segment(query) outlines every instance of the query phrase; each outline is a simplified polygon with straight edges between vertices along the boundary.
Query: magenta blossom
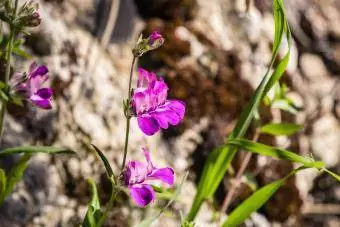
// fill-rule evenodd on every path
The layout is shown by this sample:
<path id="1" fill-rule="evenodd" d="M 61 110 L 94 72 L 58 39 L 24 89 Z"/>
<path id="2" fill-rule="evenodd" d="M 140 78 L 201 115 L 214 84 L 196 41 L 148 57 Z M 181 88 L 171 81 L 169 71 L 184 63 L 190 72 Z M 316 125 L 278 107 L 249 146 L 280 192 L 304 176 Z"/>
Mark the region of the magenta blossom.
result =
<path id="1" fill-rule="evenodd" d="M 174 173 L 173 169 L 169 167 L 161 168 L 156 168 L 153 164 L 151 160 L 149 151 L 145 148 L 143 148 L 144 153 L 147 163 L 143 163 L 138 161 L 132 161 L 128 162 L 127 166 L 121 175 L 124 185 L 128 187 L 131 196 L 138 206 L 143 207 L 147 205 L 155 199 L 155 193 L 152 187 L 147 181 L 154 180 L 159 180 L 171 186 L 174 184 Z"/>
<path id="2" fill-rule="evenodd" d="M 17 93 L 22 95 L 28 100 L 35 105 L 43 109 L 52 109 L 52 98 L 53 92 L 51 88 L 42 88 L 42 84 L 48 79 L 48 70 L 46 66 L 38 66 L 34 61 L 30 66 L 29 70 L 28 75 L 24 74 L 16 73 L 13 76 L 11 80 L 12 85 L 12 89 Z"/>
<path id="3" fill-rule="evenodd" d="M 139 67 L 138 74 L 138 82 L 137 87 L 134 91 L 132 99 L 132 103 L 135 113 L 137 117 L 138 124 L 141 130 L 147 135 L 152 135 L 159 131 L 161 128 L 166 129 L 171 125 L 176 125 L 180 123 L 184 116 L 185 112 L 185 105 L 182 101 L 176 100 L 167 100 L 168 87 L 163 79 L 157 80 L 157 77 L 155 73 L 149 72 Z"/>

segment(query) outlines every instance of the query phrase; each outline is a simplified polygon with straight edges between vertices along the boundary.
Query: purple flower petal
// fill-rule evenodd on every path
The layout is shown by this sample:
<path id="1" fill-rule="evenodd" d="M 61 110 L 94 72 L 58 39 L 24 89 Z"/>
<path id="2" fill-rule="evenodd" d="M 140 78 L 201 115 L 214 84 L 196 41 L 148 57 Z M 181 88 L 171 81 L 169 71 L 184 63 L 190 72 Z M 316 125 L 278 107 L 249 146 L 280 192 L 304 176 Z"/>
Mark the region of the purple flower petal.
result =
<path id="1" fill-rule="evenodd" d="M 154 169 L 151 174 L 148 175 L 148 179 L 157 179 L 163 181 L 163 182 L 168 184 L 172 186 L 174 183 L 174 172 L 172 168 L 168 167 L 164 168 L 154 168 Z"/>
<path id="2" fill-rule="evenodd" d="M 133 95 L 133 102 L 137 115 L 143 114 L 144 113 L 156 107 L 156 105 L 155 101 L 152 97 L 152 91 L 149 89 L 147 89 L 143 92 L 135 92 Z"/>
<path id="3" fill-rule="evenodd" d="M 43 109 L 51 109 L 52 107 L 51 100 L 49 99 L 44 99 L 40 97 L 41 96 L 34 94 L 36 95 L 31 95 L 30 98 L 29 98 L 32 103 L 39 107 Z"/>
<path id="4" fill-rule="evenodd" d="M 154 83 L 154 87 L 152 88 L 153 94 L 154 95 L 153 98 L 155 101 L 157 105 L 159 105 L 163 104 L 166 100 L 167 99 L 168 87 L 165 82 L 164 82 L 162 78 L 161 80 Z"/>
<path id="5" fill-rule="evenodd" d="M 138 71 L 138 78 L 137 87 L 139 88 L 143 87 L 144 88 L 151 86 L 157 79 L 156 73 L 150 72 L 142 68 L 139 68 Z"/>
<path id="6" fill-rule="evenodd" d="M 33 62 L 30 67 L 29 76 L 31 78 L 33 78 L 37 76 L 42 76 L 48 73 L 48 68 L 46 66 L 42 65 L 43 66 L 39 66 L 34 62 Z"/>
<path id="7" fill-rule="evenodd" d="M 167 129 L 169 126 L 169 124 L 173 125 L 177 125 L 180 121 L 181 120 L 177 113 L 167 107 L 161 107 L 163 108 L 158 108 L 150 114 L 157 122 L 162 129 Z"/>
<path id="8" fill-rule="evenodd" d="M 180 118 L 181 121 L 184 117 L 185 113 L 185 103 L 179 100 L 167 100 L 169 101 L 165 102 L 164 106 L 166 106 L 173 110 L 173 111 L 177 113 Z"/>
<path id="9" fill-rule="evenodd" d="M 148 172 L 147 167 L 144 163 L 136 161 L 130 161 L 127 166 L 126 171 L 126 173 L 123 173 L 124 178 L 125 176 L 124 180 L 126 183 L 126 185 L 130 185 L 142 183 L 146 180 L 147 174 Z"/>
<path id="10" fill-rule="evenodd" d="M 53 94 L 53 90 L 50 88 L 42 88 L 38 90 L 36 94 L 37 95 L 41 97 L 43 99 L 49 99 L 51 98 Z"/>
<path id="11" fill-rule="evenodd" d="M 155 196 L 155 193 L 153 189 L 150 185 L 144 184 L 137 184 L 135 185 L 134 185 L 129 188 L 130 190 L 130 194 L 132 198 L 136 203 L 139 207 L 144 207 L 154 200 Z"/>
<path id="12" fill-rule="evenodd" d="M 145 115 L 137 117 L 138 124 L 140 128 L 146 135 L 150 136 L 154 134 L 160 130 L 159 124 L 158 124 L 157 120 L 152 117 L 147 115 Z"/>
<path id="13" fill-rule="evenodd" d="M 147 170 L 148 174 L 152 172 L 154 168 L 153 166 L 153 162 L 152 164 L 150 153 L 146 147 L 142 147 L 142 148 L 144 152 L 145 157 L 147 162 Z"/>

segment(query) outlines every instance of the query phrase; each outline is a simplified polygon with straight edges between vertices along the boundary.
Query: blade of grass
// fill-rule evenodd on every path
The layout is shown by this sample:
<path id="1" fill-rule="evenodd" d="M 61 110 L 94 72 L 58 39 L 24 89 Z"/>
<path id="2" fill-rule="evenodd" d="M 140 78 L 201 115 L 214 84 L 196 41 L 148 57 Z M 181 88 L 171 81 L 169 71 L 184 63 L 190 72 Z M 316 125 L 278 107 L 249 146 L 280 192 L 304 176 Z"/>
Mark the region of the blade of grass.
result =
<path id="1" fill-rule="evenodd" d="M 292 162 L 300 163 L 308 167 L 313 167 L 319 169 L 323 168 L 324 167 L 324 163 L 320 161 L 315 161 L 312 159 L 308 157 L 304 157 L 296 154 L 296 153 L 286 150 L 274 147 L 244 139 L 236 139 L 232 140 L 228 140 L 227 145 L 236 146 L 236 147 L 244 149 L 251 152 L 266 156 L 269 156 L 284 160 L 286 160 Z"/>
<path id="2" fill-rule="evenodd" d="M 19 146 L 21 147 L 16 147 L 4 149 L 5 150 L 0 151 L 0 158 L 8 155 L 19 154 L 23 153 L 24 154 L 44 153 L 49 154 L 75 154 L 75 152 L 67 148 L 61 148 L 46 146 Z"/>
<path id="3" fill-rule="evenodd" d="M 308 167 L 303 166 L 294 170 L 289 174 L 283 178 L 266 185 L 255 192 L 238 206 L 234 209 L 225 222 L 224 221 L 223 227 L 229 227 L 240 226 L 252 213 L 256 211 L 264 205 L 272 196 L 286 181 L 289 177 L 293 175 L 299 171 Z"/>

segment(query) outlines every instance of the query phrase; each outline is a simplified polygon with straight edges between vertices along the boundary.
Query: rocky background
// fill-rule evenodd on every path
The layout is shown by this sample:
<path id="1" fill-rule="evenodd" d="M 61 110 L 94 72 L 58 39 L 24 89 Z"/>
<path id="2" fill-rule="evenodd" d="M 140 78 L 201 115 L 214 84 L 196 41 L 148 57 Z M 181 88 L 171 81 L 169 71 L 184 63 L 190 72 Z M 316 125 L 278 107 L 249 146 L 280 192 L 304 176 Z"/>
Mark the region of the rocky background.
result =
<path id="1" fill-rule="evenodd" d="M 159 30 L 166 38 L 165 46 L 140 58 L 139 65 L 157 71 L 170 85 L 170 95 L 186 102 L 187 106 L 186 118 L 180 127 L 172 128 L 152 138 L 144 137 L 133 120 L 131 128 L 129 159 L 142 158 L 140 144 L 148 144 L 159 166 L 170 165 L 176 170 L 178 180 L 189 170 L 189 177 L 182 190 L 179 200 L 153 226 L 179 226 L 180 211 L 186 214 L 190 208 L 202 166 L 209 152 L 223 142 L 235 124 L 238 116 L 267 69 L 270 59 L 273 34 L 273 19 L 270 1 L 262 0 L 245 1 L 211 0 L 113 0 L 118 7 L 112 34 L 107 45 L 102 41 L 111 6 L 111 0 L 40 0 L 40 11 L 43 21 L 39 28 L 31 31 L 31 35 L 25 37 L 24 49 L 49 67 L 55 94 L 54 110 L 50 111 L 37 110 L 28 105 L 24 108 L 11 106 L 7 117 L 2 148 L 26 144 L 39 144 L 69 147 L 78 152 L 77 156 L 57 156 L 35 155 L 22 181 L 0 209 L 0 227 L 29 226 L 78 226 L 85 214 L 90 195 L 87 179 L 91 177 L 99 184 L 102 204 L 107 201 L 110 190 L 101 162 L 94 154 L 90 146 L 91 142 L 105 152 L 114 169 L 118 172 L 122 157 L 125 127 L 122 104 L 127 92 L 129 67 L 132 59 L 131 48 L 141 32 L 147 35 L 154 29 Z M 304 130 L 295 136 L 278 138 L 261 136 L 260 141 L 293 150 L 302 155 L 312 155 L 324 161 L 331 170 L 340 173 L 340 3 L 336 0 L 298 0 L 284 2 L 294 38 L 291 62 L 282 81 L 289 86 L 289 97 L 302 109 L 295 115 L 263 108 L 264 121 L 290 121 L 305 124 Z M 243 226 L 340 226 L 340 186 L 330 176 L 307 169 L 291 179 L 258 213 L 253 214 Z M 142 210 L 132 205 L 126 195 L 122 194 L 105 226 L 132 226 L 144 218 L 157 212 L 157 207 L 164 207 L 165 201 L 160 200 L 150 208 Z M 285 175 L 293 169 L 293 164 L 268 158 L 254 156 L 247 171 L 252 173 L 259 187 Z M 216 203 L 206 203 L 197 217 L 197 226 L 216 226 L 216 215 L 230 184 L 227 176 L 216 195 Z M 250 188 L 242 184 L 237 198 L 232 204 L 232 209 L 251 193 Z M 25 70 L 30 62 L 16 57 L 16 68 Z M 1 162 L 4 167 L 9 169 L 19 157 L 11 157 Z M 233 165 L 236 170 L 244 154 L 240 152 Z"/>

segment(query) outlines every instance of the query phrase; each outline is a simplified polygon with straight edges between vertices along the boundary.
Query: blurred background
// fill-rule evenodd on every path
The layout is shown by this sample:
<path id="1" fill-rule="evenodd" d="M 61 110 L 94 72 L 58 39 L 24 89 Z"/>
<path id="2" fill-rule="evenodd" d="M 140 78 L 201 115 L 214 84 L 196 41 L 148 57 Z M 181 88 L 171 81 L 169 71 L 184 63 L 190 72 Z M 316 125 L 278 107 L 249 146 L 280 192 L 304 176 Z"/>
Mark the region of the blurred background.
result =
<path id="1" fill-rule="evenodd" d="M 122 104 L 127 92 L 129 67 L 132 59 L 131 50 L 140 33 L 147 35 L 157 29 L 166 39 L 164 46 L 143 56 L 138 62 L 139 66 L 156 72 L 169 83 L 171 97 L 183 100 L 187 106 L 186 116 L 181 126 L 171 128 L 151 138 L 145 137 L 138 128 L 136 122 L 132 121 L 128 159 L 143 159 L 140 145 L 148 145 L 158 166 L 173 166 L 178 180 L 189 170 L 189 175 L 179 199 L 153 226 L 179 226 L 179 212 L 186 214 L 190 208 L 203 165 L 209 152 L 222 143 L 233 128 L 242 109 L 267 70 L 270 59 L 274 30 L 271 0 L 40 0 L 40 13 L 43 20 L 39 28 L 30 31 L 32 35 L 20 37 L 25 40 L 24 49 L 36 59 L 49 67 L 55 94 L 53 111 L 36 110 L 28 105 L 24 108 L 10 107 L 10 113 L 6 120 L 3 147 L 33 144 L 63 146 L 71 148 L 78 152 L 79 156 L 56 156 L 36 155 L 32 160 L 22 182 L 17 186 L 13 194 L 0 209 L 0 226 L 6 227 L 27 226 L 78 226 L 85 214 L 90 195 L 87 179 L 91 177 L 99 184 L 102 204 L 109 199 L 110 187 L 102 165 L 89 146 L 92 142 L 105 152 L 117 174 L 123 154 L 125 125 Z M 263 106 L 260 111 L 263 122 L 295 122 L 304 125 L 304 129 L 294 136 L 282 137 L 260 136 L 259 141 L 268 144 L 283 147 L 305 156 L 311 156 L 323 160 L 332 171 L 340 174 L 340 0 L 286 0 L 285 6 L 294 39 L 290 63 L 281 82 L 289 87 L 287 95 L 294 103 L 298 111 L 281 111 Z M 295 226 L 340 227 L 340 185 L 328 175 L 311 170 L 305 170 L 293 177 L 256 213 L 243 226 Z M 260 187 L 284 176 L 295 167 L 292 163 L 254 155 L 246 171 L 249 180 L 241 185 L 236 198 L 229 207 L 230 211 L 253 192 L 254 188 Z M 148 209 L 137 209 L 126 195 L 121 195 L 105 226 L 132 226 L 156 212 L 167 202 L 160 199 Z M 197 218 L 197 226 L 216 226 L 217 214 L 230 185 L 232 172 L 225 177 L 216 194 L 215 200 L 204 204 Z M 30 63 L 19 56 L 15 62 L 17 68 L 25 70 Z M 238 169 L 244 156 L 240 151 L 233 163 L 234 170 Z M 2 162 L 8 168 L 17 161 L 17 157 L 11 157 Z M 251 138 L 255 130 L 251 129 L 247 136 Z"/>

